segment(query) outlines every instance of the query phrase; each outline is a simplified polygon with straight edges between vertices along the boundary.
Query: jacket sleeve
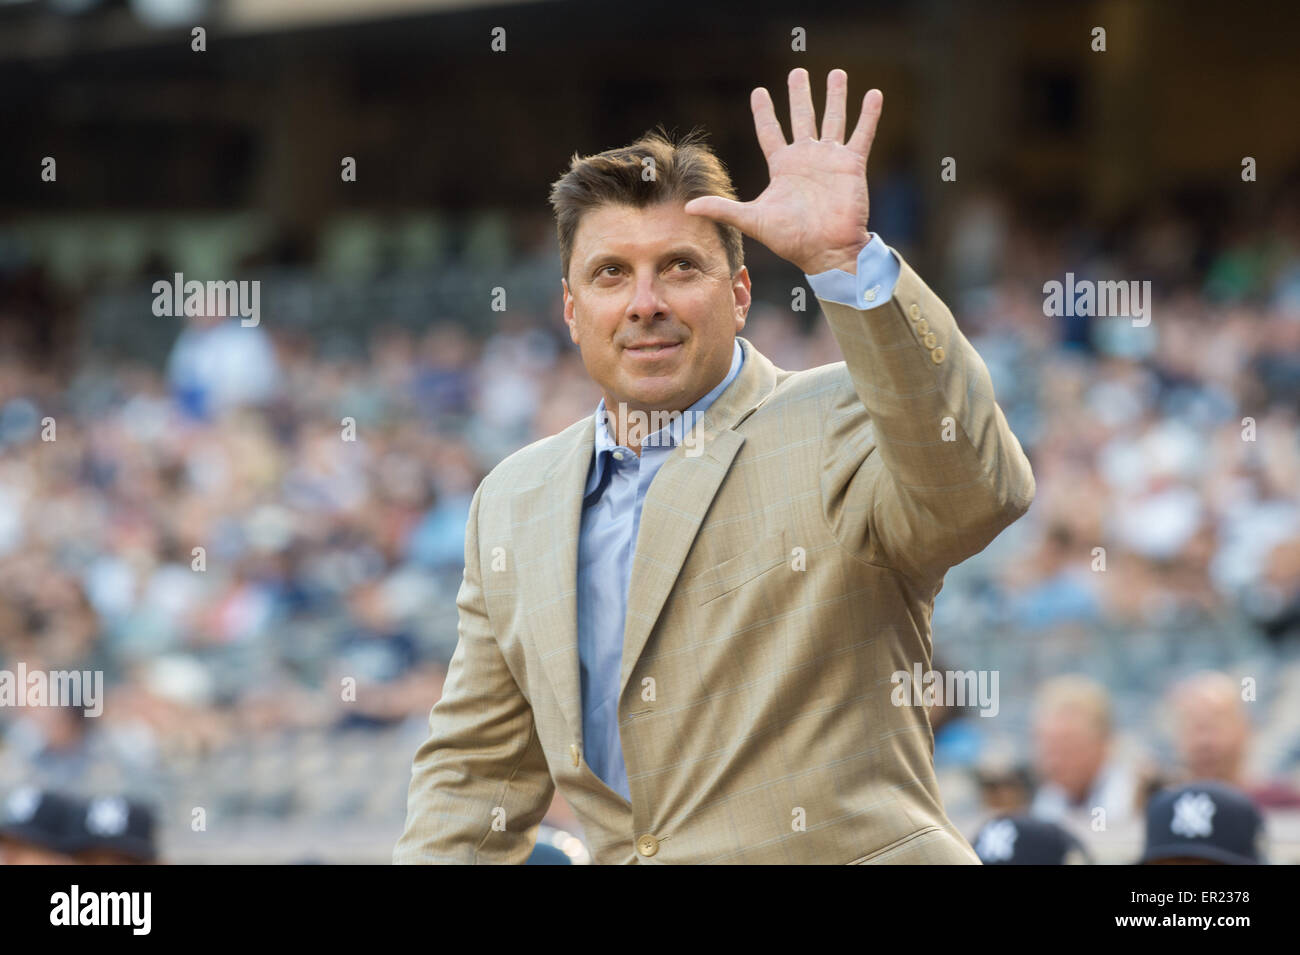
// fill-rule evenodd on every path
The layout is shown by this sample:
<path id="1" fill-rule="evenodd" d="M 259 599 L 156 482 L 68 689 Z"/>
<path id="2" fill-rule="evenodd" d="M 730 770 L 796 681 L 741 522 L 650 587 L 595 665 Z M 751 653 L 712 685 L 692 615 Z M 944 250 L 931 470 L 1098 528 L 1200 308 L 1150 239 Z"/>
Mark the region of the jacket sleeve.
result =
<path id="1" fill-rule="evenodd" d="M 531 707 L 509 669 L 492 630 L 483 594 L 478 537 L 478 512 L 483 489 L 481 484 L 472 500 L 466 533 L 464 576 L 457 597 L 459 639 L 450 663 L 442 694 L 430 713 L 428 737 L 415 754 L 409 788 L 405 829 L 393 851 L 394 864 L 445 863 L 523 863 L 535 844 L 538 826 L 550 804 L 555 789 L 534 724 Z"/>
<path id="2" fill-rule="evenodd" d="M 890 566 L 927 588 L 936 590 L 948 568 L 977 553 L 1027 510 L 1035 494 L 1035 482 L 1028 459 L 997 404 L 986 365 L 958 327 L 948 308 L 900 257 L 901 271 L 890 302 L 868 310 L 818 298 L 843 353 L 853 388 L 837 392 L 823 435 L 821 473 L 823 511 L 840 544 L 865 561 Z"/>

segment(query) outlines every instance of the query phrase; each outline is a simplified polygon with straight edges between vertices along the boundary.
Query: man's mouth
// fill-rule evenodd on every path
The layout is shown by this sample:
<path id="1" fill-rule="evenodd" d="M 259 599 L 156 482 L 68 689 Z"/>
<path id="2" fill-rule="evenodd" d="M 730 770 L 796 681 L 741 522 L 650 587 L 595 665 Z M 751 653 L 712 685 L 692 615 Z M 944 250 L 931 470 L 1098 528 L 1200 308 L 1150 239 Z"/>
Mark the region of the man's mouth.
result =
<path id="1" fill-rule="evenodd" d="M 647 358 L 656 357 L 672 353 L 680 347 L 681 342 L 655 342 L 639 345 L 627 346 L 626 350 L 636 356 Z"/>

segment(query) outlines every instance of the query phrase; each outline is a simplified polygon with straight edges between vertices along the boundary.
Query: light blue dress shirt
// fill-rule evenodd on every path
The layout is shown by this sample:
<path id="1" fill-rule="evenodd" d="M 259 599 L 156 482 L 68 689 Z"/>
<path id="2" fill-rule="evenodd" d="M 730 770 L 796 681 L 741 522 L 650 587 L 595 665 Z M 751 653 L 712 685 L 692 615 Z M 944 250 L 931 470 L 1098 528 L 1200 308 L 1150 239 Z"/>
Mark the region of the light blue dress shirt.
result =
<path id="1" fill-rule="evenodd" d="M 618 726 L 618 700 L 628 591 L 643 502 L 654 477 L 689 429 L 737 377 L 743 362 L 743 351 L 736 341 L 727 377 L 683 413 L 643 440 L 640 457 L 628 447 L 617 445 L 606 427 L 604 398 L 596 408 L 594 450 L 583 501 L 578 553 L 577 614 L 584 754 L 592 771 L 616 792 L 631 800 Z M 898 260 L 890 249 L 873 234 L 858 257 L 856 275 L 836 269 L 805 277 L 818 297 L 868 310 L 890 299 L 900 271 Z"/>

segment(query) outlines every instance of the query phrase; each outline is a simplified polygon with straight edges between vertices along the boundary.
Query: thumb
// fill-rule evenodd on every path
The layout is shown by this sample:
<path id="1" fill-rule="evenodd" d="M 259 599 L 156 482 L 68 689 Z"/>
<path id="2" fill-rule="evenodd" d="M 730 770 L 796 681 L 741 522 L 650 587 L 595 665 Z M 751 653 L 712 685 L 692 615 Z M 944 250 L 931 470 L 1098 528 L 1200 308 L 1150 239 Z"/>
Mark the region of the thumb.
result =
<path id="1" fill-rule="evenodd" d="M 703 216 L 737 228 L 745 233 L 752 217 L 751 204 L 716 196 L 706 196 L 693 199 L 686 203 L 683 208 L 686 213 Z"/>

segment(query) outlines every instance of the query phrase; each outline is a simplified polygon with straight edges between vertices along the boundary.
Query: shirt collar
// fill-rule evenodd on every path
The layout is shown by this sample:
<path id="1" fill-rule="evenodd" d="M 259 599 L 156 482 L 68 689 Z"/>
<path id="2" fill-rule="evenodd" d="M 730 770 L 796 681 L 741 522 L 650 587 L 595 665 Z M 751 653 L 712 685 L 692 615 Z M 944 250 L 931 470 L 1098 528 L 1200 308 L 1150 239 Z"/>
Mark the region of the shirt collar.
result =
<path id="1" fill-rule="evenodd" d="M 667 425 L 645 438 L 642 447 L 675 446 L 681 443 L 687 425 L 694 425 L 737 376 L 743 363 L 744 355 L 738 340 L 733 340 L 733 355 L 730 368 L 725 378 L 709 392 L 699 399 L 681 414 L 673 416 Z M 586 496 L 590 495 L 602 486 L 609 455 L 619 447 L 609 433 L 605 419 L 606 404 L 602 396 L 594 414 L 595 431 L 594 450 L 594 465 L 590 470 L 586 487 Z"/>

